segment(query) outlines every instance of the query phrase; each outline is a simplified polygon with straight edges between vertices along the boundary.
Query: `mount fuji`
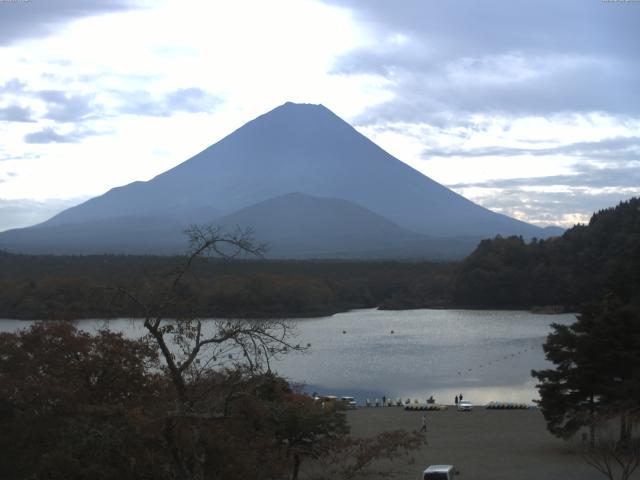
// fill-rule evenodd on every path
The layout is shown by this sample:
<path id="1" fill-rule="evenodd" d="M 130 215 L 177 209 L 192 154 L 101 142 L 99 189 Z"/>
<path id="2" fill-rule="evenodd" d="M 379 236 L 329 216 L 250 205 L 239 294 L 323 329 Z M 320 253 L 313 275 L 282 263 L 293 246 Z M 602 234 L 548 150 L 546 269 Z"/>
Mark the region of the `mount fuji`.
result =
<path id="1" fill-rule="evenodd" d="M 39 225 L 0 233 L 0 249 L 25 253 L 131 253 L 168 254 L 183 252 L 187 243 L 180 232 L 191 223 L 213 223 L 232 228 L 237 225 L 254 228 L 257 240 L 267 242 L 271 247 L 267 255 L 283 258 L 457 258 L 469 253 L 480 239 L 500 235 L 546 238 L 549 231 L 481 207 L 424 175 L 389 154 L 322 105 L 287 103 L 253 120 L 188 160 L 146 182 L 136 182 L 116 188 L 60 213 Z"/>

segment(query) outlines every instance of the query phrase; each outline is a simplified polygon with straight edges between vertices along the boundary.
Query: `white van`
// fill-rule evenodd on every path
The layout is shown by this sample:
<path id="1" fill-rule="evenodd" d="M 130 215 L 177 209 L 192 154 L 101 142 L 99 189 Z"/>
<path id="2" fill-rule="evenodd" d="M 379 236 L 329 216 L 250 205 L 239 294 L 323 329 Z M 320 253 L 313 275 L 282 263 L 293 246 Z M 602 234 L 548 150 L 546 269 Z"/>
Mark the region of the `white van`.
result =
<path id="1" fill-rule="evenodd" d="M 459 471 L 455 467 L 451 465 L 430 465 L 423 473 L 422 480 L 453 480 L 455 475 L 459 475 Z"/>

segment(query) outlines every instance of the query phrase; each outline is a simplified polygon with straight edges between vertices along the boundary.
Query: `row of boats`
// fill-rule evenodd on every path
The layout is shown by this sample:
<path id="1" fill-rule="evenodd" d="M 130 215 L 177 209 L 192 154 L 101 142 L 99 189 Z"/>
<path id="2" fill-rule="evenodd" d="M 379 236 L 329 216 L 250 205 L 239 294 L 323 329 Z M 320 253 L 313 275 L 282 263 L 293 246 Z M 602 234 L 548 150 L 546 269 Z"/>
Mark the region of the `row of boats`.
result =
<path id="1" fill-rule="evenodd" d="M 433 402 L 421 403 L 416 400 L 412 403 L 408 400 L 404 402 L 399 398 L 395 400 L 384 398 L 382 403 L 377 399 L 373 402 L 367 398 L 364 405 L 366 407 L 404 406 L 404 410 L 415 411 L 438 411 L 447 409 L 448 405 L 438 404 Z M 357 408 L 357 403 L 354 397 L 347 396 L 339 397 L 332 395 L 315 395 L 314 399 L 323 403 L 328 403 L 339 402 L 352 409 Z M 506 409 L 508 410 L 519 409 L 523 410 L 537 407 L 526 403 L 514 402 L 498 402 L 492 401 L 485 405 L 485 409 Z M 474 407 L 469 401 L 463 401 L 456 405 L 458 410 L 470 410 Z"/>
<path id="2" fill-rule="evenodd" d="M 526 403 L 510 402 L 491 402 L 484 406 L 487 409 L 505 409 L 509 410 L 518 409 L 522 410 L 536 408 L 535 406 Z M 411 404 L 405 405 L 404 409 L 412 411 L 435 411 L 444 410 L 448 407 L 446 405 L 413 403 Z M 457 407 L 458 410 L 471 410 L 473 406 L 461 405 L 468 402 L 461 402 Z"/>
<path id="3" fill-rule="evenodd" d="M 524 403 L 510 402 L 491 402 L 486 405 L 486 409 L 527 409 L 536 408 L 535 406 L 528 404 Z"/>

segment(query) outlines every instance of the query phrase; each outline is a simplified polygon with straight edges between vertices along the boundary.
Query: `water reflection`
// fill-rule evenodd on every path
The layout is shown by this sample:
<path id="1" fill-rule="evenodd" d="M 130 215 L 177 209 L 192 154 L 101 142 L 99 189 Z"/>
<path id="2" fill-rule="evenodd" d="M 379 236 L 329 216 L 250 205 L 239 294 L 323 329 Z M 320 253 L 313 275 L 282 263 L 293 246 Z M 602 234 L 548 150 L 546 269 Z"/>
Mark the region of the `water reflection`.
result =
<path id="1" fill-rule="evenodd" d="M 452 403 L 455 395 L 463 393 L 466 398 L 480 404 L 496 401 L 530 402 L 538 396 L 529 371 L 547 367 L 541 346 L 553 322 L 567 324 L 575 321 L 574 315 L 536 315 L 526 312 L 434 310 L 419 310 L 396 312 L 369 310 L 358 310 L 321 319 L 302 320 L 298 322 L 299 341 L 312 343 L 312 351 L 307 355 L 286 358 L 275 368 L 293 381 L 306 383 L 308 391 L 356 396 L 360 402 L 366 398 L 397 397 L 423 400 L 432 394 L 439 402 Z"/>
<path id="2" fill-rule="evenodd" d="M 552 323 L 570 324 L 575 321 L 574 315 L 541 315 L 518 311 L 414 310 L 398 312 L 367 309 L 353 311 L 332 316 L 298 321 L 296 343 L 313 345 L 307 354 L 289 354 L 273 365 L 274 369 L 294 382 L 304 383 L 308 392 L 355 396 L 360 403 L 367 398 L 397 397 L 424 400 L 432 394 L 438 402 L 452 404 L 454 396 L 460 393 L 478 405 L 493 401 L 530 402 L 538 396 L 529 371 L 547 367 L 541 347 Z M 140 320 L 117 319 L 106 322 L 102 320 L 88 320 L 77 322 L 80 328 L 92 332 L 104 327 L 123 332 L 128 338 L 138 338 L 146 333 Z M 32 323 L 12 320 L 0 320 L 0 331 L 12 331 L 27 327 Z"/>

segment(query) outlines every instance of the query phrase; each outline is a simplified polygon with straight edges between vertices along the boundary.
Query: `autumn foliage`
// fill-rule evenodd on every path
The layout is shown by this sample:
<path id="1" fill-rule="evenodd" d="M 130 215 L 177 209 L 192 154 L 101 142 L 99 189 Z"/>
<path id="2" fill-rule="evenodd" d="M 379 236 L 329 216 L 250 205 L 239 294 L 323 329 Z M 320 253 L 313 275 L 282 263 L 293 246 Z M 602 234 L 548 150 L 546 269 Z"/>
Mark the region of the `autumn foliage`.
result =
<path id="1" fill-rule="evenodd" d="M 66 322 L 37 323 L 17 333 L 0 333 L 0 479 L 158 479 L 193 478 L 189 471 L 177 472 L 177 465 L 188 465 L 186 454 L 195 451 L 204 451 L 204 479 L 295 478 L 306 466 L 311 473 L 316 466 L 330 460 L 333 470 L 340 469 L 351 478 L 359 478 L 353 473 L 369 471 L 375 460 L 405 453 L 420 446 L 419 440 L 404 432 L 373 440 L 354 440 L 349 437 L 345 414 L 341 408 L 326 408 L 309 397 L 293 390 L 287 382 L 271 373 L 254 374 L 240 367 L 206 371 L 196 378 L 190 378 L 187 387 L 194 417 L 189 419 L 176 413 L 178 399 L 171 381 L 152 345 L 144 340 L 131 340 L 107 330 L 89 334 Z M 193 425 L 198 424 L 200 435 L 193 436 Z M 202 445 L 192 445 L 196 438 Z"/>

